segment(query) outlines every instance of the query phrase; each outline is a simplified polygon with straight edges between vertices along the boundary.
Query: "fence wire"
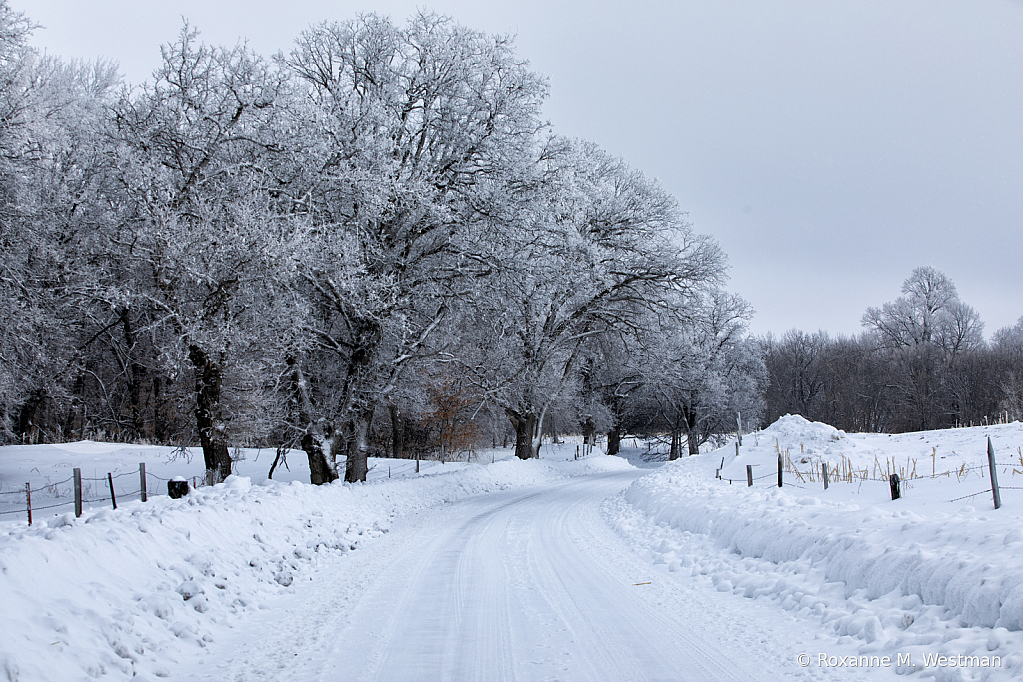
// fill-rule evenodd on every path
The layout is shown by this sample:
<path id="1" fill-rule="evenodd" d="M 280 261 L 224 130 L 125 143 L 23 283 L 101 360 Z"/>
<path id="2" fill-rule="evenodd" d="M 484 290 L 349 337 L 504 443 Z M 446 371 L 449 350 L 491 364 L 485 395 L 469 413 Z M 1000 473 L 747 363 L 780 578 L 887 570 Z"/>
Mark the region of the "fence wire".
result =
<path id="1" fill-rule="evenodd" d="M 908 483 L 919 480 L 933 480 L 937 478 L 946 477 L 950 478 L 952 474 L 956 474 L 961 480 L 967 473 L 976 471 L 982 474 L 986 471 L 990 471 L 990 465 L 983 464 L 951 470 L 938 474 L 910 477 L 903 479 L 899 482 Z M 891 483 L 891 478 L 879 478 L 871 476 L 864 477 L 853 475 L 851 481 L 864 482 Z M 949 502 L 955 502 L 985 494 L 992 493 L 992 488 L 951 499 Z M 737 479 L 725 478 L 719 475 L 718 479 L 723 481 L 727 480 L 729 484 L 742 483 L 749 483 L 750 479 L 745 477 Z M 776 471 L 751 478 L 753 482 L 766 479 L 774 479 L 777 475 Z M 806 490 L 810 487 L 783 480 L 783 487 L 792 487 Z M 1014 467 L 1019 463 L 1007 464 L 995 462 L 995 469 L 1001 467 L 1005 469 L 1012 468 L 1014 472 L 1019 472 Z M 811 474 L 811 472 L 800 472 L 794 468 L 783 472 L 787 474 L 794 474 L 805 482 L 801 474 Z M 1023 490 L 1022 486 L 1009 486 L 999 485 L 998 490 Z M 847 482 L 840 476 L 829 480 L 838 483 Z M 834 473 L 830 468 L 828 473 Z"/>
<path id="2" fill-rule="evenodd" d="M 950 502 L 953 502 L 969 498 L 976 497 L 975 496 L 993 492 L 990 488 L 989 489 L 975 493 L 950 500 Z M 1002 488 L 1000 485 L 1000 489 Z"/>

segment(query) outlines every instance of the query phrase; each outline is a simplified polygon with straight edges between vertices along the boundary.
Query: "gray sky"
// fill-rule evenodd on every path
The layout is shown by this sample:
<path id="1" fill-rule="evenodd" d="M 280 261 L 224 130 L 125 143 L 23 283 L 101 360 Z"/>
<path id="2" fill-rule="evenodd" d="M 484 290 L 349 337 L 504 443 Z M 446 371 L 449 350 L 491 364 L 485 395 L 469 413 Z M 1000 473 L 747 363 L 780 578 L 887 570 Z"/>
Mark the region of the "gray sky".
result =
<path id="1" fill-rule="evenodd" d="M 824 329 L 834 334 L 858 333 L 864 309 L 894 299 L 913 268 L 931 264 L 952 277 L 963 300 L 979 310 L 988 335 L 1023 315 L 1023 0 L 751 0 L 597 2 L 438 0 L 429 4 L 398 0 L 356 1 L 166 0 L 160 3 L 119 0 L 9 0 L 43 27 L 35 32 L 34 44 L 64 58 L 112 57 L 133 84 L 147 78 L 159 62 L 159 45 L 173 40 L 186 16 L 208 43 L 232 45 L 243 39 L 264 55 L 284 49 L 308 25 L 375 10 L 401 22 L 423 5 L 481 31 L 516 34 L 518 53 L 550 79 L 552 94 L 544 112 L 557 133 L 593 140 L 659 180 L 677 197 L 698 231 L 714 235 L 731 259 L 731 288 L 755 306 L 754 332 Z"/>

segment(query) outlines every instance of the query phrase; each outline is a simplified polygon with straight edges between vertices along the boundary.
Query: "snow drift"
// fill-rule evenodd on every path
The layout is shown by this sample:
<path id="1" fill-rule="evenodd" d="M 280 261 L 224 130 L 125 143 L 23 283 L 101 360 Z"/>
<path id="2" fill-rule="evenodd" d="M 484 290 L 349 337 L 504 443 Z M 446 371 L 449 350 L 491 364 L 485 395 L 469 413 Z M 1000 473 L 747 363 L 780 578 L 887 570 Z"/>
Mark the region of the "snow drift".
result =
<path id="1" fill-rule="evenodd" d="M 895 436 L 845 433 L 798 417 L 786 417 L 747 442 L 736 459 L 734 444 L 719 451 L 671 463 L 632 484 L 621 496 L 605 504 L 605 513 L 625 536 L 645 549 L 651 559 L 666 570 L 708 581 L 717 589 L 750 598 L 767 598 L 829 627 L 839 639 L 859 640 L 861 654 L 907 652 L 1001 656 L 1002 667 L 985 671 L 983 679 L 1007 679 L 1023 674 L 1023 546 L 1023 495 L 1012 489 L 1003 494 L 1004 508 L 994 511 L 988 494 L 978 496 L 968 504 L 947 499 L 980 486 L 980 476 L 961 481 L 952 476 L 915 481 L 905 498 L 892 502 L 882 482 L 834 483 L 827 491 L 807 483 L 778 489 L 775 477 L 748 488 L 743 470 L 747 461 L 776 466 L 777 452 L 792 448 L 849 457 L 864 464 L 881 452 L 896 458 L 911 458 L 921 448 L 967 452 L 970 442 L 977 463 L 988 435 L 1005 449 L 1008 441 L 1023 442 L 1023 428 L 1020 424 Z M 965 670 L 948 667 L 927 670 L 939 679 L 972 679 Z M 713 478 L 723 456 L 726 460 L 723 481 Z"/>
<path id="2" fill-rule="evenodd" d="M 618 458 L 595 457 L 575 462 L 505 460 L 485 466 L 471 465 L 451 473 L 356 485 L 338 483 L 320 487 L 294 482 L 252 484 L 248 478 L 232 477 L 215 487 L 198 489 L 179 501 L 160 496 L 145 503 L 131 502 L 116 510 L 93 511 L 77 519 L 70 513 L 34 525 L 8 524 L 0 538 L 0 621 L 5 635 L 0 643 L 0 678 L 12 681 L 153 678 L 169 675 L 165 662 L 187 656 L 210 641 L 216 626 L 258 607 L 265 598 L 290 590 L 317 562 L 330 561 L 387 531 L 392 518 L 495 490 L 549 483 L 576 475 L 629 467 Z"/>

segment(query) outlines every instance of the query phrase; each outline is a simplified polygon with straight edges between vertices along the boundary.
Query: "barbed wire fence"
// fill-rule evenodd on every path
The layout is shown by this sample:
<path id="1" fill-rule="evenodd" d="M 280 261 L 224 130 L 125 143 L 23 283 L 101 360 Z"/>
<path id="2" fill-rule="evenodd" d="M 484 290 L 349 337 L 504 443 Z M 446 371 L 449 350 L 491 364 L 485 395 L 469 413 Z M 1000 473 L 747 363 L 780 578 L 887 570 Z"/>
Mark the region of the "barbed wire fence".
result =
<path id="1" fill-rule="evenodd" d="M 900 498 L 904 490 L 914 481 L 956 477 L 959 484 L 969 479 L 970 473 L 976 473 L 983 478 L 986 471 L 990 481 L 989 488 L 948 500 L 954 502 L 992 493 L 995 509 L 1001 507 L 1000 490 L 1023 490 L 1023 486 L 1007 486 L 998 484 L 997 471 L 1013 476 L 1023 475 L 1023 448 L 1017 448 L 1019 462 L 998 462 L 989 437 L 987 445 L 988 462 L 974 465 L 963 464 L 939 473 L 932 458 L 932 475 L 917 474 L 918 458 L 908 458 L 905 467 L 897 465 L 894 458 L 884 462 L 884 469 L 875 457 L 873 471 L 869 468 L 855 469 L 848 458 L 840 455 L 841 465 L 829 469 L 829 463 L 820 458 L 807 469 L 801 470 L 791 457 L 789 447 L 783 451 L 777 443 L 778 462 L 777 471 L 756 476 L 752 474 L 753 467 L 762 465 L 746 464 L 746 478 L 738 479 L 723 476 L 724 460 L 716 472 L 715 477 L 730 484 L 745 483 L 751 488 L 758 481 L 777 478 L 777 487 L 791 487 L 805 490 L 810 488 L 809 483 L 823 482 L 823 489 L 827 490 L 831 482 L 880 482 L 890 484 L 892 500 Z M 784 474 L 791 474 L 804 485 L 785 479 Z M 804 457 L 802 463 L 809 463 Z"/>
<path id="2" fill-rule="evenodd" d="M 33 513 L 58 509 L 73 510 L 77 517 L 82 516 L 84 505 L 110 504 L 112 509 L 117 509 L 118 502 L 138 499 L 146 503 L 150 495 L 159 495 L 160 483 L 166 483 L 172 480 L 147 471 L 145 463 L 140 463 L 138 471 L 128 471 L 115 474 L 109 472 L 103 477 L 82 477 L 80 468 L 75 468 L 73 476 L 54 482 L 49 481 L 34 488 L 27 482 L 24 487 L 0 492 L 0 504 L 10 505 L 13 497 L 19 501 L 18 507 L 0 510 L 0 518 L 15 515 L 24 515 L 30 527 L 33 522 Z M 131 476 L 136 485 L 118 489 L 114 481 Z M 193 478 L 192 487 L 199 487 L 198 478 Z M 33 495 L 38 502 L 33 504 Z"/>
<path id="3" fill-rule="evenodd" d="M 0 490 L 0 519 L 21 514 L 32 526 L 34 513 L 63 509 L 74 512 L 77 518 L 82 515 L 86 505 L 109 504 L 112 509 L 117 509 L 119 503 L 132 500 L 146 502 L 151 495 L 169 496 L 166 484 L 175 479 L 160 476 L 146 470 L 146 463 L 139 463 L 139 469 L 103 476 L 82 476 L 80 468 L 74 468 L 74 475 L 55 482 L 48 481 L 34 488 L 28 483 L 21 487 L 10 490 Z M 387 464 L 387 477 L 401 476 L 418 471 L 417 461 L 412 460 L 396 460 Z M 215 470 L 203 476 L 193 476 L 187 485 L 192 489 L 214 485 L 220 481 Z M 127 488 L 117 486 L 115 482 L 127 477 L 132 478 L 136 484 Z M 164 491 L 159 491 L 163 483 Z"/>

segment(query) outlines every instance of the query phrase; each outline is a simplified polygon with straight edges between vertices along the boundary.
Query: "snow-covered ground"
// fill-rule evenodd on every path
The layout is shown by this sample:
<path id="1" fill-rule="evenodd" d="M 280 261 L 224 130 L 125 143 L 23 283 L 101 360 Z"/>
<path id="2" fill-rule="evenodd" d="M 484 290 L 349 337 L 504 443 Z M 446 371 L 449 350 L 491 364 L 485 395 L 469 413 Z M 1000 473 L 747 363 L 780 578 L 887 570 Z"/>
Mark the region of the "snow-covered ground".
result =
<path id="1" fill-rule="evenodd" d="M 493 464 L 422 462 L 421 475 L 415 475 L 415 462 L 375 460 L 372 480 L 366 484 L 335 484 L 319 487 L 300 482 L 232 477 L 220 485 L 198 488 L 179 501 L 155 494 L 146 502 L 122 498 L 115 512 L 102 497 L 76 519 L 65 491 L 59 491 L 65 507 L 37 513 L 30 528 L 21 516 L 7 516 L 0 533 L 0 680 L 72 680 L 106 676 L 115 679 L 165 677 L 171 664 L 194 655 L 221 632 L 259 609 L 269 598 L 286 593 L 317 569 L 386 532 L 394 519 L 467 498 L 516 487 L 548 485 L 570 477 L 631 467 L 621 459 L 591 456 L 576 463 L 565 446 L 559 460 L 520 462 L 507 450 L 479 455 Z M 88 477 L 87 457 L 97 475 L 148 460 L 147 469 L 165 477 L 194 474 L 197 464 L 168 458 L 170 449 L 85 442 L 55 446 L 20 446 L 0 448 L 3 479 L 54 480 L 78 463 Z M 308 474 L 298 456 L 289 458 L 292 479 Z"/>
<path id="2" fill-rule="evenodd" d="M 821 626 L 827 637 L 856 647 L 857 654 L 887 658 L 892 668 L 942 680 L 1023 679 L 1023 466 L 1019 460 L 1023 431 L 1021 423 L 897 435 L 849 434 L 790 415 L 758 434 L 746 436 L 738 457 L 733 443 L 717 451 L 671 463 L 633 484 L 624 494 L 605 503 L 604 513 L 616 527 L 664 571 L 745 599 L 770 601 Z M 989 436 L 996 451 L 1003 508 L 994 510 L 985 450 Z M 914 470 L 918 477 L 903 483 L 903 498 L 892 502 L 887 473 Z M 801 473 L 784 472 L 784 488 L 777 488 L 778 451 Z M 818 473 L 823 460 L 833 472 L 827 491 Z M 747 465 L 753 465 L 755 485 L 747 488 Z M 810 652 L 810 667 L 820 663 L 817 652 Z M 714 477 L 724 458 L 721 480 Z"/>
<path id="3" fill-rule="evenodd" d="M 541 461 L 517 462 L 508 450 L 482 452 L 472 464 L 425 463 L 418 477 L 411 462 L 375 460 L 369 484 L 310 486 L 300 452 L 289 456 L 290 470 L 265 481 L 274 452 L 244 452 L 240 475 L 177 500 L 154 494 L 146 504 L 129 497 L 140 460 L 158 477 L 195 476 L 202 465 L 159 448 L 91 443 L 0 448 L 0 493 L 64 480 L 77 465 L 88 479 L 121 473 L 126 493 L 114 512 L 99 485 L 83 518 L 75 519 L 66 491 L 54 485 L 52 501 L 66 506 L 38 512 L 30 529 L 17 493 L 0 527 L 0 681 L 91 679 L 384 679 L 409 666 L 434 665 L 441 679 L 624 679 L 689 670 L 694 679 L 884 679 L 897 673 L 944 680 L 1023 679 L 1023 490 L 1023 426 L 1016 424 L 901 435 L 848 434 L 788 416 L 758 434 L 747 435 L 737 458 L 734 446 L 651 468 L 644 443 L 626 439 L 623 459 L 594 454 L 574 462 L 575 443 L 543 448 Z M 1003 509 L 992 509 L 984 453 L 990 435 L 998 456 Z M 891 501 L 886 476 L 892 470 L 913 473 L 901 500 Z M 817 473 L 823 460 L 835 473 L 826 492 Z M 785 487 L 777 489 L 777 452 L 786 457 Z M 746 464 L 754 465 L 755 486 L 746 487 Z M 632 669 L 620 663 L 634 649 Z M 403 641 L 423 654 L 400 651 Z"/>
<path id="4" fill-rule="evenodd" d="M 140 497 L 141 483 L 139 465 L 145 463 L 148 495 L 167 495 L 167 480 L 180 476 L 192 483 L 201 481 L 204 468 L 201 449 L 86 441 L 48 445 L 8 446 L 0 448 L 0 522 L 27 519 L 25 484 L 31 485 L 34 516 L 40 520 L 74 510 L 73 468 L 82 470 L 84 507 L 112 508 L 107 473 L 113 479 L 116 499 L 119 504 Z M 271 449 L 238 448 L 232 451 L 235 474 L 258 482 L 266 479 L 277 452 Z M 292 449 L 275 469 L 273 480 L 283 482 L 309 482 L 308 462 L 304 452 Z M 416 461 L 370 458 L 369 481 L 415 475 Z M 419 463 L 422 474 L 463 468 L 466 463 L 425 460 Z M 510 450 L 505 448 L 472 454 L 472 462 L 480 463 L 510 457 Z"/>

